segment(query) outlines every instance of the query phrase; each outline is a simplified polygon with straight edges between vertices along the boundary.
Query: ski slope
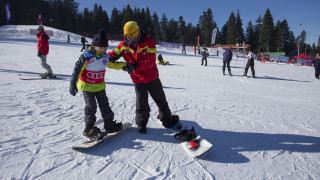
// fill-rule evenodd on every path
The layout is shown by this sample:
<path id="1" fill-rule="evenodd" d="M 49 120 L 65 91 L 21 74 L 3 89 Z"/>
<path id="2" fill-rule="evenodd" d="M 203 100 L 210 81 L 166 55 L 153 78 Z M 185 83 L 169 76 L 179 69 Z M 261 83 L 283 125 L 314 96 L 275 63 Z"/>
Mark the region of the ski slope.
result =
<path id="1" fill-rule="evenodd" d="M 233 76 L 222 76 L 222 57 L 212 56 L 208 57 L 208 66 L 201 66 L 201 55 L 192 55 L 192 51 L 187 51 L 187 55 L 181 55 L 181 51 L 158 48 L 157 52 L 162 54 L 165 60 L 170 61 L 170 65 L 158 67 L 166 96 L 172 112 L 179 115 L 182 123 L 189 127 L 195 127 L 196 132 L 213 144 L 213 150 L 204 157 L 197 159 L 191 158 L 157 121 L 158 108 L 150 97 L 151 114 L 146 135 L 138 133 L 135 123 L 135 89 L 127 72 L 107 69 L 106 76 L 106 91 L 116 120 L 133 123 L 133 127 L 128 130 L 93 149 L 83 152 L 75 152 L 69 147 L 84 140 L 82 133 L 84 126 L 84 101 L 81 91 L 74 97 L 69 94 L 69 78 L 80 55 L 81 44 L 78 39 L 71 38 L 71 43 L 66 43 L 67 32 L 53 29 L 61 38 L 50 38 L 50 50 L 47 60 L 56 74 L 66 79 L 22 81 L 17 74 L 34 75 L 44 72 L 36 55 L 36 37 L 28 35 L 5 35 L 4 29 L 26 31 L 34 26 L 1 26 L 0 31 L 0 117 L 1 121 L 0 132 L 0 179 L 115 179 L 119 180 L 134 179 L 255 179 L 320 179 L 320 110 L 320 82 L 314 78 L 314 67 L 298 66 L 266 62 L 265 64 L 255 61 L 256 77 L 254 80 L 249 69 L 248 78 L 242 77 L 245 60 L 234 58 L 231 63 Z M 103 129 L 103 121 L 98 109 L 97 116 L 97 126 Z M 116 46 L 117 42 L 110 42 L 109 52 Z M 70 37 L 76 37 L 70 33 Z"/>

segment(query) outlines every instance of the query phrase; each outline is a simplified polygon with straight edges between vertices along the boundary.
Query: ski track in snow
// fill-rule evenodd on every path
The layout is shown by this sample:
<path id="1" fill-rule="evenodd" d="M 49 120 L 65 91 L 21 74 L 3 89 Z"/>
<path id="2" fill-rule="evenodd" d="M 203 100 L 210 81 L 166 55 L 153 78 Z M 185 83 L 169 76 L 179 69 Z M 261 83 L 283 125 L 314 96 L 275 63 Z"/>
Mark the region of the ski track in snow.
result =
<path id="1" fill-rule="evenodd" d="M 172 136 L 170 132 L 157 122 L 158 109 L 154 101 L 149 97 L 151 111 L 148 126 L 148 133 L 144 135 L 138 133 L 135 124 L 135 96 L 134 87 L 127 72 L 106 69 L 106 90 L 110 105 L 115 114 L 115 120 L 132 123 L 133 127 L 92 149 L 81 152 L 70 150 L 72 145 L 83 141 L 82 133 L 84 126 L 84 103 L 81 91 L 74 97 L 68 93 L 69 79 L 76 61 L 80 55 L 81 43 L 73 41 L 67 45 L 64 39 L 50 39 L 50 52 L 47 60 L 57 75 L 66 79 L 53 80 L 21 81 L 20 77 L 31 77 L 44 72 L 36 55 L 36 39 L 32 37 L 19 37 L 11 39 L 2 37 L 0 28 L 0 49 L 16 49 L 15 53 L 0 52 L 0 58 L 4 60 L 0 62 L 0 109 L 1 126 L 0 157 L 0 179 L 103 179 L 107 177 L 114 179 L 273 179 L 320 179 L 320 166 L 318 161 L 320 157 L 319 114 L 320 82 L 313 79 L 313 68 L 309 67 L 280 64 L 268 62 L 264 64 L 257 62 L 255 66 L 257 78 L 242 77 L 244 59 L 234 59 L 231 63 L 233 76 L 222 76 L 222 57 L 208 57 L 208 66 L 200 66 L 201 55 L 193 56 L 188 50 L 187 55 L 181 55 L 179 50 L 156 49 L 171 64 L 166 66 L 158 66 L 163 87 L 172 113 L 179 115 L 184 126 L 195 127 L 198 133 L 213 144 L 213 148 L 206 156 L 196 159 L 189 157 Z M 98 109 L 97 114 L 97 126 L 103 128 L 103 121 Z M 118 44 L 110 42 L 109 51 Z M 28 30 L 30 26 L 21 26 L 21 31 Z"/>

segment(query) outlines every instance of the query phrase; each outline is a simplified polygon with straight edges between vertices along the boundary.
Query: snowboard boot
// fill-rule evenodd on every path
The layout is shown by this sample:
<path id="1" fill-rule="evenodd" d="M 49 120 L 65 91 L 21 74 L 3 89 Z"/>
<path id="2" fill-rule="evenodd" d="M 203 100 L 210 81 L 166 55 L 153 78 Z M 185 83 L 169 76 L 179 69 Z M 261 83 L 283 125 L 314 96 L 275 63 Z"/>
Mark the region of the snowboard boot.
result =
<path id="1" fill-rule="evenodd" d="M 142 126 L 138 125 L 137 128 L 139 133 L 144 134 L 148 133 L 147 132 L 146 126 Z"/>
<path id="2" fill-rule="evenodd" d="M 86 127 L 83 132 L 83 135 L 88 138 L 92 141 L 95 141 L 101 139 L 103 137 L 102 133 L 99 128 L 94 126 L 95 127 L 90 128 Z"/>
<path id="3" fill-rule="evenodd" d="M 180 132 L 181 133 L 174 134 L 174 136 L 178 141 L 183 142 L 187 141 L 187 142 L 191 141 L 197 137 L 197 135 L 196 135 L 194 127 L 193 127 L 189 130 L 186 129 Z"/>
<path id="4" fill-rule="evenodd" d="M 121 122 L 117 123 L 115 120 L 110 122 L 106 124 L 105 125 L 105 130 L 109 133 L 114 133 L 119 131 L 123 129 L 123 126 Z"/>

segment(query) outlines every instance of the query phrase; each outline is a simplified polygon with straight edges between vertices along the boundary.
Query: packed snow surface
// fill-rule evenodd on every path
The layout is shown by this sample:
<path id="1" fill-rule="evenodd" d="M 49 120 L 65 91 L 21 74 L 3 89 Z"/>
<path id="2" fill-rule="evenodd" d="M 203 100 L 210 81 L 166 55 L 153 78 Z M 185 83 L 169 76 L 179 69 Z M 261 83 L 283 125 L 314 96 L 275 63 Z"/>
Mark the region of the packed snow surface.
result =
<path id="1" fill-rule="evenodd" d="M 84 140 L 82 133 L 84 126 L 84 101 L 81 91 L 74 97 L 69 94 L 69 80 L 75 64 L 81 53 L 80 36 L 48 27 L 56 35 L 49 40 L 50 50 L 47 61 L 57 75 L 64 79 L 50 80 L 20 80 L 20 73 L 26 78 L 44 72 L 37 55 L 35 36 L 24 33 L 37 26 L 1 26 L 0 31 L 0 107 L 1 124 L 0 129 L 0 179 L 137 179 L 291 179 L 320 179 L 320 81 L 315 79 L 313 67 L 289 65 L 271 62 L 261 63 L 255 60 L 256 78 L 252 78 L 249 69 L 248 78 L 242 77 L 246 60 L 234 57 L 231 63 L 233 76 L 222 76 L 222 57 L 212 56 L 208 57 L 208 66 L 201 66 L 201 55 L 193 55 L 192 48 L 187 48 L 187 55 L 182 55 L 180 49 L 173 50 L 159 47 L 157 53 L 161 53 L 165 60 L 170 61 L 170 65 L 164 66 L 158 65 L 160 76 L 171 111 L 180 116 L 181 122 L 188 127 L 195 127 L 197 133 L 213 144 L 213 150 L 203 157 L 196 159 L 190 157 L 169 133 L 157 121 L 158 108 L 150 96 L 149 100 L 151 112 L 146 134 L 138 134 L 135 122 L 135 89 L 127 72 L 107 69 L 106 76 L 106 90 L 110 105 L 117 121 L 133 123 L 133 127 L 95 148 L 82 152 L 73 151 L 70 147 Z M 103 121 L 98 109 L 97 114 L 97 126 L 103 129 Z M 110 41 L 109 51 L 116 47 L 117 43 Z M 67 34 L 71 35 L 71 43 L 66 43 Z"/>

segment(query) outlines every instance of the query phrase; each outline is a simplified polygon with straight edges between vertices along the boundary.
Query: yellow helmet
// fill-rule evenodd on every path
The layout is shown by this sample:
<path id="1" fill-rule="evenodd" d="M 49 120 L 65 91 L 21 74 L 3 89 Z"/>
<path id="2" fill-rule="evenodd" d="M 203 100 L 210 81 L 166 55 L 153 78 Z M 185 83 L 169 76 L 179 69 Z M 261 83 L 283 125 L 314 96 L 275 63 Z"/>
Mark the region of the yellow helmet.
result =
<path id="1" fill-rule="evenodd" d="M 139 35 L 139 27 L 137 23 L 138 22 L 132 21 L 128 21 L 124 26 L 123 30 L 124 32 L 124 36 L 126 36 L 130 37 L 135 36 L 135 37 Z"/>

